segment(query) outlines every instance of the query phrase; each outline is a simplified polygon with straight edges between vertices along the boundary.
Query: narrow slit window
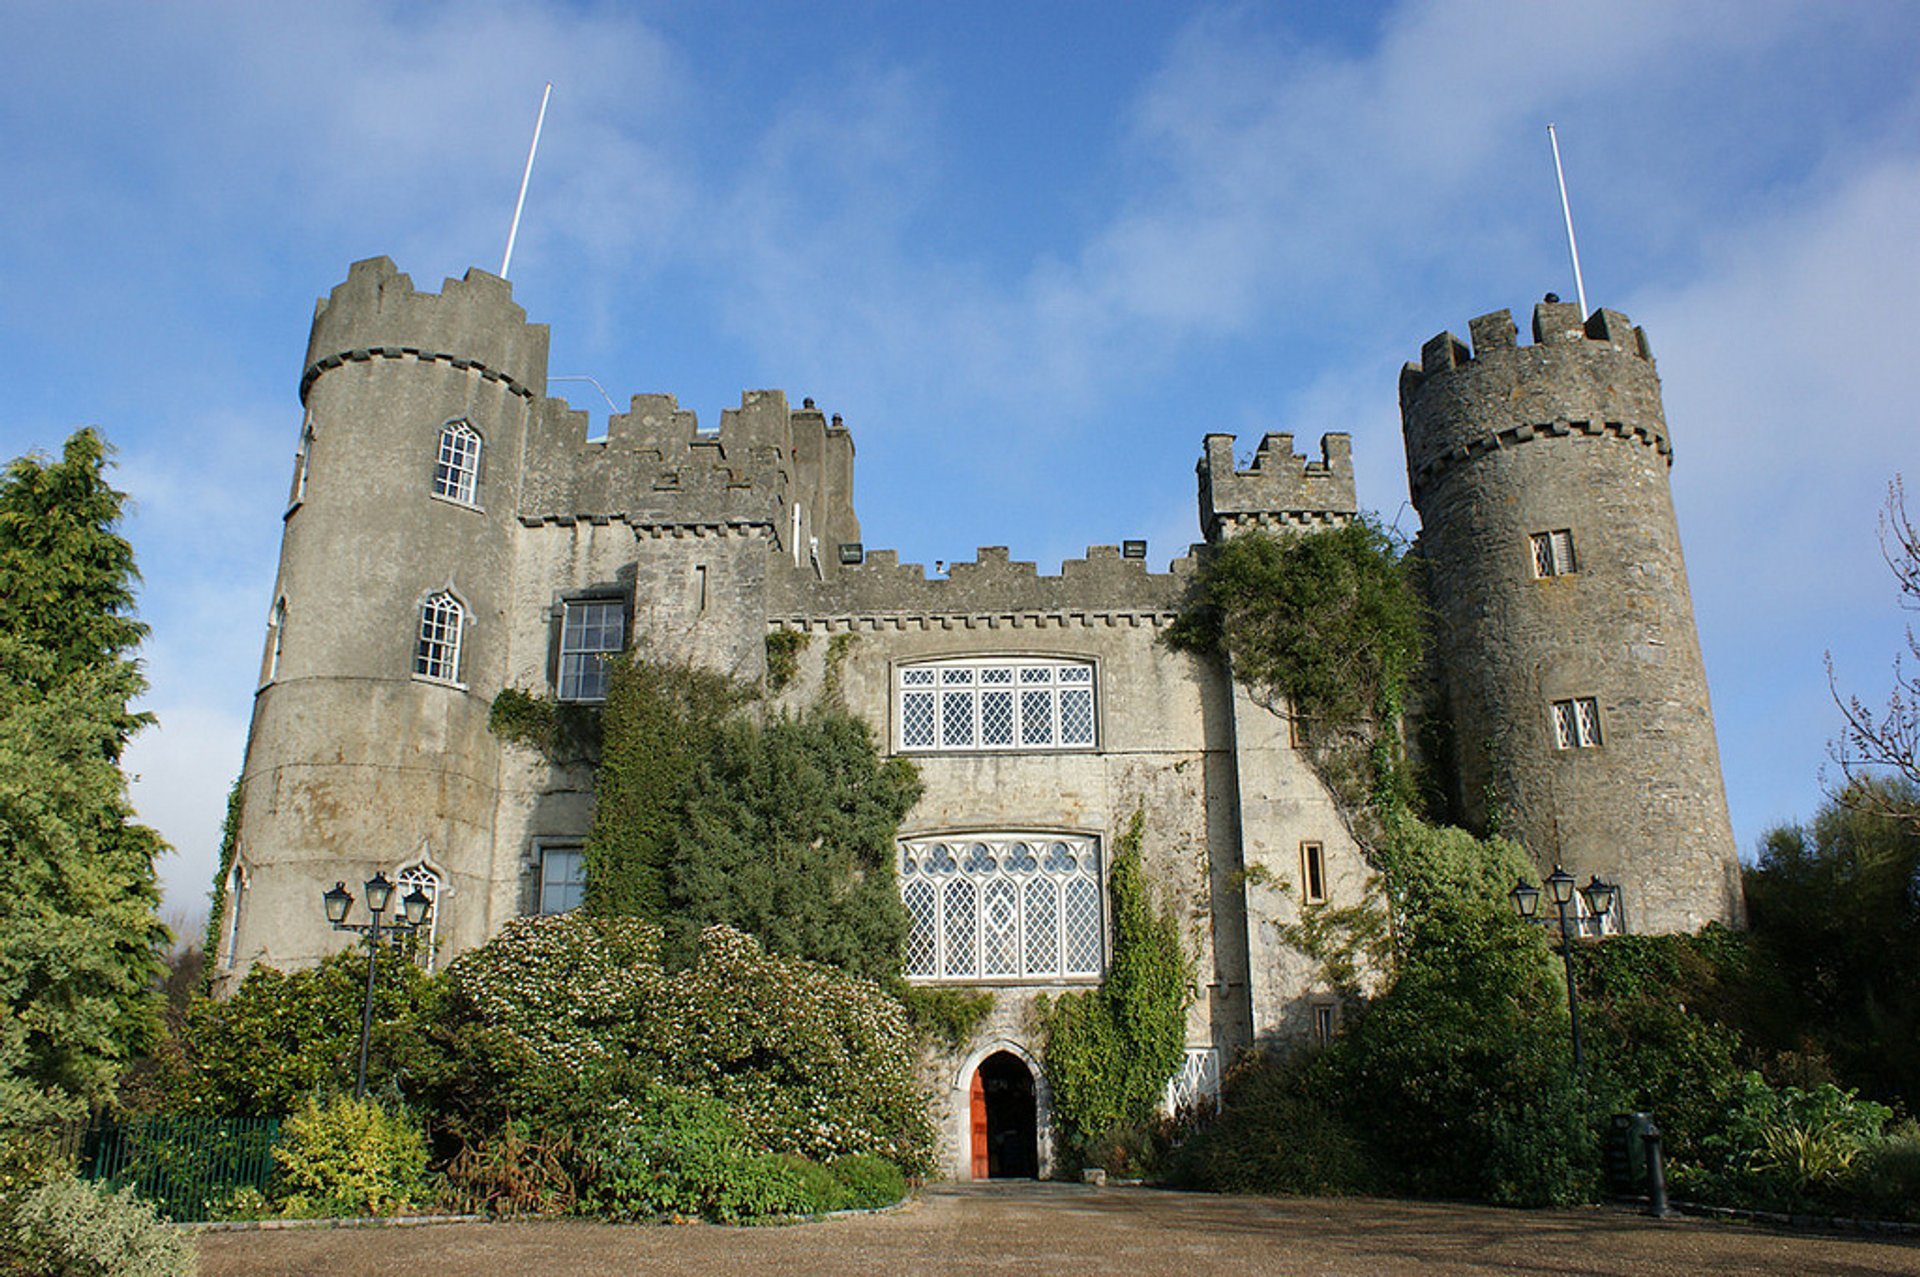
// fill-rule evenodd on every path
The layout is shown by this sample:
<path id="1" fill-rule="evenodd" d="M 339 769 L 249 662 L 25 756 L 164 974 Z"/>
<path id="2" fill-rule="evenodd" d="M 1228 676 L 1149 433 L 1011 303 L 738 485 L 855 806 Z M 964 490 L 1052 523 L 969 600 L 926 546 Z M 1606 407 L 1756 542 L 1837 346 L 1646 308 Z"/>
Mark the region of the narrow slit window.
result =
<path id="1" fill-rule="evenodd" d="M 1315 841 L 1301 842 L 1302 879 L 1304 902 L 1310 904 L 1321 904 L 1327 901 L 1323 844 Z"/>

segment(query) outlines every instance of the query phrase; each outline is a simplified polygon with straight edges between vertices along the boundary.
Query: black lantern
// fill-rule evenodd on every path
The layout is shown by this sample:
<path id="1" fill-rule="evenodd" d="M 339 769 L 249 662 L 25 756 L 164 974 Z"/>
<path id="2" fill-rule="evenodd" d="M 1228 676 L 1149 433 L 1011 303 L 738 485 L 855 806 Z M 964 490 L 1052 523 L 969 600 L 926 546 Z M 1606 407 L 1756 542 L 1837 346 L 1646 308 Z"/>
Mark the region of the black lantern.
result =
<path id="1" fill-rule="evenodd" d="M 344 881 L 339 881 L 334 888 L 323 893 L 323 902 L 326 916 L 331 924 L 337 928 L 344 922 L 353 902 L 353 896 L 344 888 Z"/>
<path id="2" fill-rule="evenodd" d="M 409 928 L 417 928 L 423 924 L 432 903 L 431 899 L 420 886 L 416 886 L 401 900 L 406 924 Z"/>
<path id="3" fill-rule="evenodd" d="M 375 876 L 364 884 L 366 893 L 366 901 L 369 912 L 375 915 L 384 914 L 389 904 L 395 886 L 386 877 L 384 872 L 377 872 Z"/>
<path id="4" fill-rule="evenodd" d="M 1617 888 L 1593 875 L 1588 884 L 1579 889 L 1590 914 L 1597 919 L 1604 919 L 1611 909 Z"/>
<path id="5" fill-rule="evenodd" d="M 1556 906 L 1565 906 L 1571 902 L 1577 881 L 1560 866 L 1556 864 L 1554 871 L 1545 879 L 1545 885 L 1550 897 Z"/>
<path id="6" fill-rule="evenodd" d="M 1520 917 L 1526 920 L 1533 920 L 1536 915 L 1541 894 L 1540 889 L 1523 878 L 1518 879 L 1515 886 L 1509 894 Z"/>

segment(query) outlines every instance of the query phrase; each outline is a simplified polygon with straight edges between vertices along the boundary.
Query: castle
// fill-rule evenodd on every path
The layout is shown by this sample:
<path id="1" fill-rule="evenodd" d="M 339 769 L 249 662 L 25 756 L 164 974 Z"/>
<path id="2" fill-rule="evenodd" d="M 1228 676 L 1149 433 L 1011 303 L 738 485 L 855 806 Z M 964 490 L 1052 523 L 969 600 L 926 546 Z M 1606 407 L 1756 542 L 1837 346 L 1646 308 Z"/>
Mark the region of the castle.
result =
<path id="1" fill-rule="evenodd" d="M 926 789 L 899 835 L 901 895 L 913 921 L 905 966 L 910 980 L 993 988 L 994 1010 L 969 1044 L 928 1064 L 945 1169 L 957 1177 L 1045 1172 L 1050 1155 L 1047 1089 L 1029 1014 L 1035 996 L 1099 982 L 1108 950 L 1104 857 L 1135 811 L 1144 811 L 1146 870 L 1182 919 L 1197 974 L 1186 1067 L 1169 1098 L 1206 1093 L 1236 1050 L 1333 1032 L 1339 1001 L 1280 932 L 1307 907 L 1363 900 L 1370 870 L 1282 716 L 1247 693 L 1220 663 L 1160 641 L 1188 598 L 1200 548 L 1154 574 L 1137 546 L 1097 546 L 1050 577 L 994 546 L 936 576 L 863 543 L 853 501 L 854 440 L 838 420 L 774 391 L 750 392 L 708 432 L 666 395 L 639 395 L 592 440 L 586 414 L 547 394 L 547 327 L 528 323 L 504 280 L 477 270 L 424 294 L 387 259 L 361 261 L 317 308 L 299 393 L 305 406 L 249 743 L 216 974 L 227 988 L 255 963 L 298 968 L 345 944 L 321 915 L 321 892 L 380 872 L 429 894 L 436 961 L 481 944 L 513 916 L 576 906 L 592 805 L 590 768 L 555 764 L 488 733 L 490 702 L 512 686 L 589 704 L 605 694 L 605 655 L 640 645 L 760 680 L 771 633 L 793 633 L 798 669 L 774 703 L 809 704 L 829 676 L 886 752 L 914 757 Z M 1740 917 L 1739 875 L 1667 478 L 1672 456 L 1647 339 L 1622 316 L 1549 302 L 1536 308 L 1528 346 L 1504 311 L 1472 321 L 1472 347 L 1442 333 L 1400 378 L 1408 465 L 1436 624 L 1430 716 L 1443 725 L 1455 803 L 1476 822 L 1494 811 L 1540 862 L 1622 883 L 1616 926 L 1662 932 Z M 1335 527 L 1358 512 L 1348 436 L 1326 435 L 1315 459 L 1296 456 L 1289 434 L 1268 434 L 1242 469 L 1230 435 L 1208 435 L 1198 464 L 1200 529 L 1209 545 L 1247 530 Z"/>

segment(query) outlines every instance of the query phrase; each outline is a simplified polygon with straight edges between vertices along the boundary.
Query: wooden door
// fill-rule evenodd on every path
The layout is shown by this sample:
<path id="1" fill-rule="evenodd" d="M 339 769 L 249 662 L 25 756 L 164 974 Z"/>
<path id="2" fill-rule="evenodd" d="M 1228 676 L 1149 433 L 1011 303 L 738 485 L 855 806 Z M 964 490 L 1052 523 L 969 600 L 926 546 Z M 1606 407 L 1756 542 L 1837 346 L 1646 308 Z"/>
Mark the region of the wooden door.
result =
<path id="1" fill-rule="evenodd" d="M 972 1078 L 970 1090 L 971 1176 L 975 1181 L 989 1178 L 988 1124 L 985 1091 L 980 1073 L 977 1069 Z"/>

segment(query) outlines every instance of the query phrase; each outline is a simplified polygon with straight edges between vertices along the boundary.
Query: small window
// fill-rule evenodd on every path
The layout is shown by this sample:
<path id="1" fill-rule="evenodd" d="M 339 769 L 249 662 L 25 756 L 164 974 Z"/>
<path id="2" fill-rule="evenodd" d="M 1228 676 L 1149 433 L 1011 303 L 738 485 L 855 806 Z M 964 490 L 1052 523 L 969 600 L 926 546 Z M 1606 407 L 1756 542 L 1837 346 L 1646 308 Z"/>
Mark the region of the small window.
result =
<path id="1" fill-rule="evenodd" d="M 309 469 L 315 434 L 312 416 L 308 414 L 303 424 L 296 453 L 294 474 L 289 499 L 289 507 L 297 506 L 303 501 L 306 494 Z"/>
<path id="2" fill-rule="evenodd" d="M 903 750 L 1051 750 L 1092 748 L 1096 737 L 1094 670 L 1089 662 L 1030 658 L 945 661 L 900 668 L 897 675 L 896 698 L 899 747 Z"/>
<path id="3" fill-rule="evenodd" d="M 476 504 L 482 441 L 480 436 L 466 421 L 453 421 L 440 432 L 433 485 L 434 495 L 468 505 Z"/>
<path id="4" fill-rule="evenodd" d="M 410 866 L 400 871 L 395 880 L 395 901 L 401 901 L 416 888 L 428 896 L 429 906 L 425 924 L 425 933 L 419 957 L 426 970 L 430 972 L 435 968 L 438 926 L 440 919 L 442 901 L 441 880 L 439 874 L 425 863 Z"/>
<path id="5" fill-rule="evenodd" d="M 1542 578 L 1569 575 L 1576 571 L 1572 534 L 1568 529 L 1533 534 L 1530 538 L 1535 577 Z"/>
<path id="6" fill-rule="evenodd" d="M 1308 904 L 1322 904 L 1327 900 L 1326 891 L 1323 844 L 1315 841 L 1305 841 L 1300 844 L 1304 902 Z"/>
<path id="7" fill-rule="evenodd" d="M 558 685 L 558 697 L 564 701 L 600 701 L 605 699 L 608 675 L 608 657 L 624 649 L 624 601 L 617 599 L 569 601 L 565 605 L 561 637 Z"/>
<path id="8" fill-rule="evenodd" d="M 236 861 L 231 870 L 228 879 L 228 914 L 225 941 L 220 963 L 223 969 L 230 969 L 234 966 L 236 950 L 248 885 L 248 875 L 244 866 Z"/>
<path id="9" fill-rule="evenodd" d="M 428 598 L 422 605 L 414 666 L 416 676 L 449 683 L 458 683 L 465 608 L 450 593 L 442 591 Z"/>
<path id="10" fill-rule="evenodd" d="M 538 910 L 541 914 L 556 914 L 570 911 L 582 904 L 585 884 L 585 867 L 582 849 L 577 846 L 547 846 L 540 850 L 540 886 Z"/>
<path id="11" fill-rule="evenodd" d="M 1553 702 L 1552 708 L 1556 747 L 1562 750 L 1598 747 L 1601 743 L 1600 717 L 1596 698 L 1577 698 Z"/>
<path id="12" fill-rule="evenodd" d="M 277 679 L 283 644 L 286 615 L 286 602 L 283 596 L 276 601 L 270 613 L 264 678 L 262 683 L 271 683 Z"/>
<path id="13" fill-rule="evenodd" d="M 1312 1006 L 1314 1038 L 1317 1044 L 1324 1046 L 1332 1040 L 1336 1027 L 1336 1007 L 1330 1003 L 1317 1003 Z"/>

